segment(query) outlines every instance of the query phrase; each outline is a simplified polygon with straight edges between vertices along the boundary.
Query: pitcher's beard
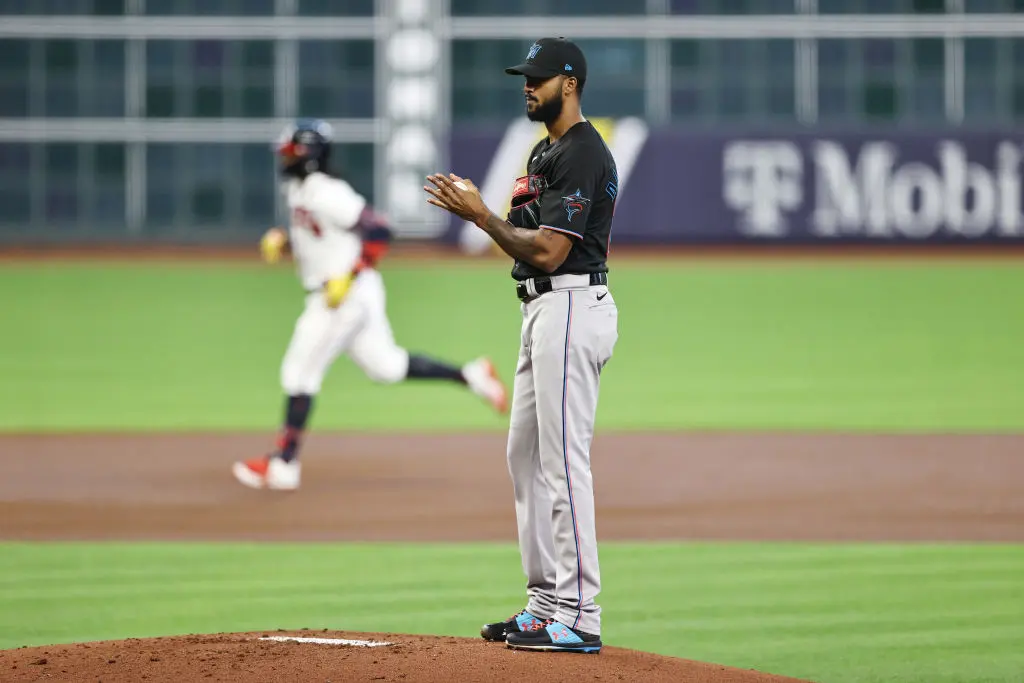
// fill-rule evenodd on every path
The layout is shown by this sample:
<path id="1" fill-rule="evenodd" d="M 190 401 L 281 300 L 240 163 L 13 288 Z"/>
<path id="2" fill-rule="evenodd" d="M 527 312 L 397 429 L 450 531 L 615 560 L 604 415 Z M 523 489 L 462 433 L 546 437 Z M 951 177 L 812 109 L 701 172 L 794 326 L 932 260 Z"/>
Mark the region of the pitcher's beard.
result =
<path id="1" fill-rule="evenodd" d="M 560 94 L 559 97 L 550 100 L 542 104 L 538 104 L 532 111 L 528 109 L 527 112 L 528 119 L 535 122 L 541 122 L 546 124 L 554 122 L 560 116 L 564 103 L 564 99 Z"/>

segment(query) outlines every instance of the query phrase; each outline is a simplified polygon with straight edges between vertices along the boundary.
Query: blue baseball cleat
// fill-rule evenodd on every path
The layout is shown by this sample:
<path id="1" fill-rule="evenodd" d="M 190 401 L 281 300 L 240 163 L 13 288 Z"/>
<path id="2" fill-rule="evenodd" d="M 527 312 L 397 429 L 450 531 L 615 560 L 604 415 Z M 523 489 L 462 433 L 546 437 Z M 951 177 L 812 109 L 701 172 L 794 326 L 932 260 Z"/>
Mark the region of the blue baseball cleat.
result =
<path id="1" fill-rule="evenodd" d="M 602 645 L 599 635 L 590 634 L 575 630 L 560 622 L 550 619 L 532 630 L 509 633 L 506 639 L 507 647 L 511 649 L 523 650 L 576 652 L 596 654 L 600 652 Z"/>
<path id="2" fill-rule="evenodd" d="M 503 622 L 498 622 L 486 624 L 481 628 L 481 636 L 485 639 L 491 641 L 505 641 L 507 634 L 526 631 L 536 628 L 543 624 L 545 620 L 530 613 L 524 609 Z"/>

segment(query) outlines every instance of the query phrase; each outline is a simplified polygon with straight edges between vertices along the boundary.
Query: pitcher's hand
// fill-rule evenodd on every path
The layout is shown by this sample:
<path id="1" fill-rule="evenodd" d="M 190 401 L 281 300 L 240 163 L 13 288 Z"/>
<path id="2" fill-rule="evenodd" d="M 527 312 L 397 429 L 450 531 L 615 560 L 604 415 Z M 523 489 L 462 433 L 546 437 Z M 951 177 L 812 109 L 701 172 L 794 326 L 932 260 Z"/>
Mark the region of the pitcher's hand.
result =
<path id="1" fill-rule="evenodd" d="M 434 187 L 424 186 L 424 190 L 431 196 L 426 202 L 444 209 L 464 220 L 476 223 L 487 218 L 491 212 L 485 205 L 478 189 L 471 180 L 462 178 L 450 172 L 447 176 L 440 174 L 430 174 L 427 179 Z"/>

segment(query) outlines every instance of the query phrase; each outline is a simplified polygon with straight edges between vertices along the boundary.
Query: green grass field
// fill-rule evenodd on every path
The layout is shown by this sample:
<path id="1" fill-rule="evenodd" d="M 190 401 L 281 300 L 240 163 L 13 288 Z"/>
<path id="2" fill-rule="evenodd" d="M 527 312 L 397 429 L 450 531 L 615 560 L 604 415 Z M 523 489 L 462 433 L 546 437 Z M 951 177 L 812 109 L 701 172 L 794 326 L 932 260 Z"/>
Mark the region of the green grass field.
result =
<path id="1" fill-rule="evenodd" d="M 620 340 L 603 384 L 599 423 L 603 429 L 788 429 L 917 431 L 1015 431 L 1024 426 L 1024 319 L 1018 304 L 1024 297 L 1024 268 L 1016 264 L 918 265 L 861 265 L 827 262 L 821 266 L 655 264 L 616 267 L 610 278 L 620 310 Z M 266 429 L 276 424 L 280 408 L 279 363 L 303 300 L 292 271 L 283 267 L 142 265 L 105 268 L 85 264 L 31 265 L 0 268 L 0 347 L 0 370 L 6 390 L 0 397 L 0 430 Z M 393 265 L 386 269 L 390 313 L 399 343 L 457 361 L 488 353 L 510 379 L 517 351 L 519 312 L 503 262 L 458 267 Z M 503 430 L 507 422 L 481 409 L 479 400 L 454 387 L 373 385 L 345 358 L 330 372 L 313 423 L 318 429 Z"/>
<path id="2" fill-rule="evenodd" d="M 1016 264 L 682 263 L 623 264 L 610 274 L 620 313 L 620 344 L 603 380 L 600 429 L 756 429 L 1020 432 L 1024 426 L 1024 268 Z M 895 681 L 921 683 L 1020 683 L 1024 672 L 1024 547 L 991 545 L 610 543 L 602 546 L 606 643 L 836 683 Z M 99 265 L 64 263 L 0 267 L 0 431 L 149 430 L 273 430 L 279 418 L 278 365 L 302 299 L 290 270 L 234 265 Z M 517 551 L 510 545 L 420 545 L 78 544 L 0 543 L 0 647 L 178 633 L 310 627 L 474 636 L 481 620 L 506 616 L 522 605 Z M 488 353 L 509 378 L 517 349 L 518 312 L 504 263 L 486 262 L 459 266 L 391 264 L 385 268 L 392 319 L 399 342 L 455 361 Z M 374 386 L 343 359 L 331 372 L 313 421 L 317 429 L 402 430 L 504 430 L 506 422 L 454 387 Z"/>

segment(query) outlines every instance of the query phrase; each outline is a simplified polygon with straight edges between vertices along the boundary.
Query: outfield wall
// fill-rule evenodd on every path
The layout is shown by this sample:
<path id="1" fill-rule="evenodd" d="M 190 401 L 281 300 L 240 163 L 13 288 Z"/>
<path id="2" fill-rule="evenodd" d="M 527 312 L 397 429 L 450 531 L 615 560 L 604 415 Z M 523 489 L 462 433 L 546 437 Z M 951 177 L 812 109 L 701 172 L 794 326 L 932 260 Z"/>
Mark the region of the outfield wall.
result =
<path id="1" fill-rule="evenodd" d="M 620 244 L 892 244 L 937 243 L 998 245 L 1024 242 L 1023 137 L 1014 130 L 888 130 L 884 129 L 700 131 L 677 127 L 651 129 L 637 119 L 598 122 L 619 165 L 619 184 L 613 242 Z M 530 144 L 544 135 L 541 126 L 518 121 L 506 130 L 458 131 L 452 142 L 452 165 L 460 174 L 476 179 L 492 207 L 506 206 L 514 178 L 523 173 Z M 445 238 L 475 252 L 488 244 L 481 232 L 453 219 Z"/>
<path id="2" fill-rule="evenodd" d="M 702 130 L 678 126 L 653 127 L 640 118 L 593 119 L 617 160 L 618 186 L 594 189 L 617 196 L 612 246 L 773 245 L 897 245 L 942 244 L 999 247 L 1024 244 L 1024 137 L 1014 129 L 943 128 L 919 131 L 888 127 L 751 129 L 718 127 Z M 95 244 L 232 246 L 252 244 L 266 228 L 287 219 L 275 210 L 276 183 L 272 150 L 262 142 L 249 162 L 267 165 L 259 187 L 221 166 L 156 185 L 160 174 L 153 174 L 142 205 L 145 223 L 129 230 L 124 197 L 103 194 L 117 186 L 80 178 L 73 186 L 26 186 L 39 219 L 29 223 L 0 220 L 0 251 L 17 246 Z M 504 126 L 457 127 L 449 141 L 450 169 L 478 183 L 489 206 L 500 214 L 506 213 L 514 179 L 525 172 L 527 152 L 546 134 L 542 125 L 520 118 Z M 483 231 L 452 218 L 433 241 L 471 253 L 485 253 L 493 246 Z M 367 161 L 344 157 L 344 173 L 359 190 L 373 173 Z M 405 198 L 407 213 L 427 217 L 440 210 L 425 204 L 425 193 L 411 192 Z M 18 145 L 0 148 L 0 164 L 19 169 Z M 167 208 L 170 186 L 187 185 L 192 194 Z M 205 153 L 217 160 L 238 146 L 210 144 Z M 220 197 L 219 213 L 208 213 L 205 200 Z"/>

